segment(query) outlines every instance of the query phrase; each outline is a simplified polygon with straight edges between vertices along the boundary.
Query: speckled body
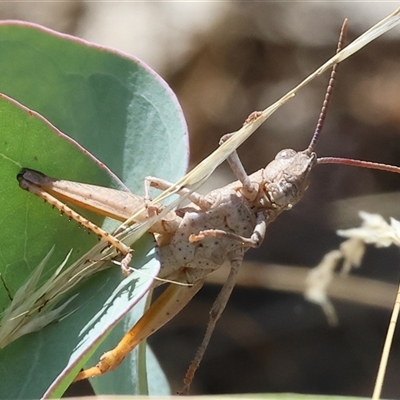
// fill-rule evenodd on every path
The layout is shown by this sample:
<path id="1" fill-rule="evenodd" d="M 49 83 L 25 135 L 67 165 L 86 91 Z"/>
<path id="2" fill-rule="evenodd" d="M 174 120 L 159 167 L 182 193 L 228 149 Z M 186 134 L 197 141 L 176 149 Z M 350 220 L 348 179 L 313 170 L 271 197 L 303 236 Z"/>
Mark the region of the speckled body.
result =
<path id="1" fill-rule="evenodd" d="M 198 206 L 194 205 L 180 209 L 179 212 L 183 214 L 180 224 L 169 245 L 160 248 L 161 271 L 159 276 L 173 279 L 175 271 L 179 275 L 184 267 L 186 274 L 187 282 L 192 283 L 203 278 L 211 272 L 218 268 L 227 260 L 235 256 L 243 256 L 245 249 L 243 245 L 237 241 L 229 238 L 207 237 L 198 242 L 191 243 L 189 239 L 190 235 L 197 234 L 201 231 L 209 229 L 219 229 L 246 237 L 250 237 L 256 224 L 256 217 L 249 204 L 245 201 L 232 190 L 226 190 L 218 202 L 218 206 L 203 212 Z"/>
<path id="2" fill-rule="evenodd" d="M 206 211 L 194 203 L 175 211 L 175 222 L 179 221 L 178 225 L 167 244 L 161 245 L 159 250 L 161 265 L 160 277 L 175 280 L 184 273 L 185 281 L 191 284 L 204 279 L 207 275 L 221 266 L 225 261 L 242 260 L 245 251 L 254 246 L 248 246 L 236 238 L 227 237 L 207 237 L 195 242 L 190 242 L 190 235 L 196 235 L 205 230 L 221 230 L 228 233 L 233 233 L 244 238 L 250 238 L 255 230 L 259 213 L 264 218 L 266 226 L 270 223 L 283 211 L 288 209 L 300 199 L 308 184 L 308 175 L 314 162 L 314 156 L 291 150 L 286 150 L 279 153 L 276 159 L 262 169 L 249 176 L 250 181 L 255 190 L 250 196 L 242 191 L 243 187 L 241 182 L 237 181 L 225 187 L 211 192 L 205 197 L 211 205 Z"/>

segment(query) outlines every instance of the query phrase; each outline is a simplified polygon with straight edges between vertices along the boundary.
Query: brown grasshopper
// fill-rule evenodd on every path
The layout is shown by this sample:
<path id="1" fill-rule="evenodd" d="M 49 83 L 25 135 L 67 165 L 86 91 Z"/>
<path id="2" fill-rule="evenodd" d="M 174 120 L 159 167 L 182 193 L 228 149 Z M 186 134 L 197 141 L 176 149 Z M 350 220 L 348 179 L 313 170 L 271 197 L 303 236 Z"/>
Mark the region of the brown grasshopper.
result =
<path id="1" fill-rule="evenodd" d="M 187 393 L 192 380 L 203 356 L 215 326 L 226 305 L 234 286 L 238 270 L 247 249 L 258 247 L 264 238 L 267 226 L 282 212 L 289 209 L 301 199 L 308 186 L 310 172 L 316 164 L 334 163 L 385 170 L 400 173 L 399 167 L 356 160 L 336 158 L 317 158 L 314 150 L 324 122 L 336 71 L 334 66 L 315 132 L 307 149 L 299 152 L 291 149 L 282 150 L 266 167 L 248 176 L 235 151 L 228 157 L 228 161 L 238 181 L 203 196 L 183 187 L 178 193 L 187 196 L 191 202 L 188 206 L 177 208 L 152 226 L 150 232 L 155 233 L 161 264 L 159 278 L 186 283 L 187 286 L 170 285 L 152 305 L 138 322 L 122 339 L 114 349 L 105 353 L 96 366 L 79 373 L 75 381 L 101 375 L 116 368 L 132 349 L 174 317 L 202 287 L 208 274 L 217 269 L 227 260 L 231 266 L 229 275 L 211 309 L 210 318 L 203 341 L 185 377 L 185 386 L 182 393 Z M 122 265 L 125 273 L 129 270 L 130 248 L 65 205 L 58 198 L 121 221 L 128 219 L 136 209 L 148 203 L 150 186 L 163 190 L 173 185 L 163 180 L 149 177 L 145 181 L 145 198 L 129 193 L 107 188 L 55 179 L 33 170 L 23 169 L 18 175 L 20 186 L 44 199 L 67 215 L 102 237 L 119 250 L 124 257 Z M 141 222 L 159 210 L 148 208 L 134 222 Z M 344 27 L 341 33 L 338 48 L 342 47 Z M 249 119 L 257 118 L 259 114 L 253 113 Z M 221 143 L 228 138 L 229 134 L 221 138 Z M 153 286 L 161 284 L 157 280 Z"/>

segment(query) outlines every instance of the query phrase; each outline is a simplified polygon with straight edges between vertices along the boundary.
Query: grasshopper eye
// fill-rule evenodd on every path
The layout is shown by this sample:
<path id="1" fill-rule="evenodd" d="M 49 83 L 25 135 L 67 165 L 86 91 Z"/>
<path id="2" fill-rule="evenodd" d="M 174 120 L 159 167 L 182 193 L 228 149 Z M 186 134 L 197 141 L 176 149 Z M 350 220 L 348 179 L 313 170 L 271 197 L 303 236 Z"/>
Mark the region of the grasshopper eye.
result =
<path id="1" fill-rule="evenodd" d="M 294 157 L 297 153 L 295 150 L 291 149 L 285 149 L 283 150 L 282 150 L 277 154 L 275 158 L 276 160 L 283 159 L 289 159 Z"/>

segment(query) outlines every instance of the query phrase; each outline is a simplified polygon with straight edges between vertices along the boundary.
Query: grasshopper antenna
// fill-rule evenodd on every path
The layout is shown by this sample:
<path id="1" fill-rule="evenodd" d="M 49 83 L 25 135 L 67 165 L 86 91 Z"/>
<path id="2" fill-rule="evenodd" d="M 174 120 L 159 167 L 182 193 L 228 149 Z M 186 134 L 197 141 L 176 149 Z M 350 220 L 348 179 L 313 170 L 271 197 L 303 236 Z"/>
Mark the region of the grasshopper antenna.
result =
<path id="1" fill-rule="evenodd" d="M 317 164 L 338 164 L 358 167 L 385 171 L 389 172 L 400 173 L 400 167 L 386 164 L 366 161 L 361 160 L 344 158 L 336 157 L 322 157 L 317 159 Z"/>
<path id="2" fill-rule="evenodd" d="M 326 118 L 327 110 L 331 97 L 336 79 L 338 64 L 335 64 L 332 69 L 329 82 L 315 131 L 308 147 L 305 151 L 306 154 L 310 154 L 314 151 L 322 130 Z M 317 164 L 338 164 L 385 171 L 389 172 L 400 173 L 400 167 L 386 164 L 346 158 L 336 157 L 322 157 L 317 159 Z M 348 21 L 346 18 L 342 25 L 338 41 L 337 52 L 339 52 L 343 47 L 344 40 L 347 33 Z"/>
<path id="3" fill-rule="evenodd" d="M 311 154 L 314 150 L 321 133 L 325 120 L 328 108 L 332 94 L 336 78 L 338 64 L 335 64 L 332 69 L 326 92 L 325 96 L 321 110 L 318 120 L 313 136 L 309 145 L 305 152 L 307 154 Z M 348 23 L 348 19 L 345 19 L 343 23 L 340 31 L 338 43 L 336 53 L 342 50 L 344 46 L 344 41 L 347 33 Z"/>

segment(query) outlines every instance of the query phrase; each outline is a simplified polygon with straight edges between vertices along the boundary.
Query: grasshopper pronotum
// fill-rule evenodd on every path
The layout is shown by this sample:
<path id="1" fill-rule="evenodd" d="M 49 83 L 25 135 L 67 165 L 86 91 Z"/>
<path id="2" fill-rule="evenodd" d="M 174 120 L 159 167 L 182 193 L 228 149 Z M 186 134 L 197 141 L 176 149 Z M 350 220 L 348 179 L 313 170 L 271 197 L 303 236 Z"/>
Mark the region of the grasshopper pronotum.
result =
<path id="1" fill-rule="evenodd" d="M 75 380 L 96 376 L 116 368 L 131 350 L 140 342 L 162 326 L 180 311 L 202 286 L 207 275 L 219 267 L 226 260 L 230 261 L 231 269 L 230 274 L 212 308 L 210 320 L 204 339 L 186 375 L 184 393 L 188 391 L 191 382 L 209 341 L 217 321 L 223 311 L 234 286 L 236 275 L 246 250 L 252 247 L 257 247 L 263 240 L 267 226 L 283 211 L 289 209 L 300 200 L 308 186 L 310 172 L 316 164 L 333 163 L 385 170 L 400 173 L 399 167 L 348 159 L 332 158 L 317 158 L 314 151 L 325 117 L 335 72 L 334 67 L 316 130 L 307 149 L 300 152 L 289 149 L 283 150 L 264 168 L 248 176 L 235 152 L 229 156 L 228 161 L 238 180 L 228 186 L 215 190 L 204 196 L 182 189 L 181 194 L 187 195 L 192 202 L 189 206 L 178 208 L 152 226 L 150 231 L 154 233 L 160 250 L 161 267 L 160 278 L 188 283 L 189 287 L 172 285 L 162 294 L 133 328 L 125 335 L 116 348 L 104 354 L 98 365 L 80 373 Z M 21 187 L 43 198 L 69 216 L 101 236 L 120 251 L 124 257 L 122 265 L 125 272 L 129 269 L 130 249 L 120 241 L 79 215 L 57 199 L 65 200 L 119 220 L 124 221 L 131 216 L 134 210 L 146 204 L 146 199 L 111 189 L 54 179 L 32 170 L 23 169 L 18 176 Z M 147 185 L 162 189 L 168 188 L 170 183 L 154 178 L 147 178 Z M 149 209 L 144 214 L 138 217 L 137 222 L 144 221 L 153 210 Z M 256 113 L 250 118 L 258 118 Z"/>

